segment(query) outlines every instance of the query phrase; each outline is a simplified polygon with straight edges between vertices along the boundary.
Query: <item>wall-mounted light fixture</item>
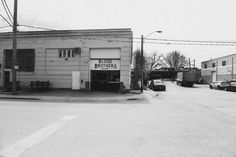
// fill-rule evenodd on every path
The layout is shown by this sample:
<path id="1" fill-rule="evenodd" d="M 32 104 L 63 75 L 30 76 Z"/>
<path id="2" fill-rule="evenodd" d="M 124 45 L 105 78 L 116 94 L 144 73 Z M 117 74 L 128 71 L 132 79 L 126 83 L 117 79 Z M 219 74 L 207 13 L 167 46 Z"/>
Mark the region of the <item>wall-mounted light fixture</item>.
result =
<path id="1" fill-rule="evenodd" d="M 87 63 L 90 61 L 87 59 L 85 59 L 84 62 Z"/>

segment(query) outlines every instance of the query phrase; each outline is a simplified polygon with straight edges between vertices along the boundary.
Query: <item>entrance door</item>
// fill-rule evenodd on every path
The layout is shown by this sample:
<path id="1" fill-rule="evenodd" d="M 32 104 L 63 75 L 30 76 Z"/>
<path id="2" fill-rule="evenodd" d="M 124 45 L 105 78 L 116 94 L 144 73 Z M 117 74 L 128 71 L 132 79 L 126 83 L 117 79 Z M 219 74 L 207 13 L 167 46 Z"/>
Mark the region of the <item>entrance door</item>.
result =
<path id="1" fill-rule="evenodd" d="M 100 71 L 92 70 L 91 73 L 91 90 L 94 91 L 118 91 L 120 87 L 120 71 Z"/>
<path id="2" fill-rule="evenodd" d="M 106 71 L 91 71 L 91 90 L 94 91 L 105 91 L 106 89 L 105 84 L 106 86 L 106 82 L 108 82 L 108 72 Z"/>
<path id="3" fill-rule="evenodd" d="M 10 71 L 4 71 L 4 87 L 7 88 L 9 84 L 10 80 Z"/>
<path id="4" fill-rule="evenodd" d="M 75 90 L 79 90 L 80 88 L 80 72 L 78 71 L 73 71 L 72 74 L 72 89 Z"/>
<path id="5" fill-rule="evenodd" d="M 214 72 L 216 71 L 212 72 L 212 82 L 215 82 L 216 80 L 216 72 Z"/>

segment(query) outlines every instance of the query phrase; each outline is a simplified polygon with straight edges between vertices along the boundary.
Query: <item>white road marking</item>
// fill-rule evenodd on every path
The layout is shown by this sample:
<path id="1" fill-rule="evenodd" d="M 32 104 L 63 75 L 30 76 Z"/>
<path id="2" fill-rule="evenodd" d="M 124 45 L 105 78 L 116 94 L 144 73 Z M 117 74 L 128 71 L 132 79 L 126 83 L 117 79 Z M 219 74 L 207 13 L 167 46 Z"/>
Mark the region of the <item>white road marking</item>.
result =
<path id="1" fill-rule="evenodd" d="M 63 116 L 59 121 L 52 124 L 44 128 L 43 128 L 36 132 L 19 141 L 1 152 L 0 153 L 0 157 L 16 157 L 22 154 L 25 150 L 30 148 L 42 141 L 51 135 L 62 127 L 68 122 L 76 118 L 78 116 Z"/>
<path id="2" fill-rule="evenodd" d="M 60 119 L 64 121 L 69 121 L 74 119 L 78 116 L 69 115 L 71 116 L 65 116 Z"/>

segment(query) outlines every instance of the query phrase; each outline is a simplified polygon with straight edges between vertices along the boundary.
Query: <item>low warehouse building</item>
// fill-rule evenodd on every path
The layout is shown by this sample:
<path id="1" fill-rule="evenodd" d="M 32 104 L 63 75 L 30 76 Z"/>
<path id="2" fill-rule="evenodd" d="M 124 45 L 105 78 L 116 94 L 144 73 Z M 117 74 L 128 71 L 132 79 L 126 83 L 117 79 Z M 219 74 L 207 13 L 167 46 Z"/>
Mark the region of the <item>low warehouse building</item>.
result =
<path id="1" fill-rule="evenodd" d="M 231 54 L 233 55 L 229 55 L 217 58 L 202 62 L 201 65 L 201 75 L 203 79 L 206 83 L 209 83 L 215 81 L 224 81 L 232 79 L 236 79 L 236 54 Z"/>
<path id="2" fill-rule="evenodd" d="M 19 81 L 21 87 L 29 87 L 30 81 L 50 81 L 52 88 L 67 88 L 81 90 L 99 90 L 103 91 L 110 90 L 118 91 L 122 87 L 128 90 L 130 89 L 131 75 L 132 43 L 133 37 L 131 29 L 100 29 L 96 30 L 69 30 L 47 31 L 21 32 L 18 33 L 17 54 L 17 81 Z M 12 66 L 12 33 L 0 33 L 0 87 L 6 87 L 12 80 L 11 70 Z"/>

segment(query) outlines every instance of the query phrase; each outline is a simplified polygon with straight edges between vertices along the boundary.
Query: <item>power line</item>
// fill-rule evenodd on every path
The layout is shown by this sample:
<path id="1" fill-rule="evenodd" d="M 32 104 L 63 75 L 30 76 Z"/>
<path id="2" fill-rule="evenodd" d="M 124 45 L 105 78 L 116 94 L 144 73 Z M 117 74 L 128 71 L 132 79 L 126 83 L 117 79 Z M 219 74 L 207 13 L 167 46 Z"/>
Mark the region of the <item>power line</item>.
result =
<path id="1" fill-rule="evenodd" d="M 38 29 L 52 31 L 56 31 L 54 29 L 46 28 L 34 26 L 26 25 L 18 25 L 21 26 L 31 28 Z"/>
<path id="2" fill-rule="evenodd" d="M 169 45 L 177 45 L 194 46 L 236 46 L 236 41 L 234 45 L 234 42 L 222 42 L 222 43 L 218 41 L 218 43 L 214 43 L 213 41 L 207 41 L 212 43 L 203 43 L 205 41 L 201 41 L 203 42 L 201 43 L 197 43 L 197 41 L 193 41 L 196 43 L 191 43 L 190 40 L 177 40 L 161 39 L 162 40 L 166 42 L 153 42 L 147 41 L 144 43 L 148 44 L 152 44 Z M 80 39 L 91 40 L 98 40 L 102 42 L 102 41 L 111 42 L 124 42 L 131 43 L 132 41 L 133 40 L 129 40 L 115 39 L 108 39 L 108 37 L 80 37 Z M 22 26 L 32 28 L 39 29 L 43 29 L 45 30 L 56 31 L 52 29 L 39 27 L 26 25 L 19 25 Z M 133 41 L 133 43 L 141 44 L 141 41 Z M 159 40 L 160 39 L 155 39 L 155 40 Z M 6 27 L 8 26 L 4 26 L 2 27 Z M 135 38 L 133 39 L 137 39 L 139 38 Z M 172 42 L 168 42 L 167 41 L 171 41 Z M 73 35 L 72 35 L 70 36 L 75 36 Z M 185 41 L 187 42 L 182 42 Z"/>
<path id="3" fill-rule="evenodd" d="M 194 46 L 236 46 L 236 44 L 212 44 L 214 43 L 210 44 L 205 43 L 207 44 L 201 43 L 181 43 L 167 42 L 144 42 L 147 44 L 154 44 L 169 45 L 179 45 Z M 141 43 L 139 42 L 133 42 L 136 43 Z"/>
<path id="4" fill-rule="evenodd" d="M 145 38 L 145 40 L 151 40 L 160 41 L 175 42 L 186 42 L 201 43 L 221 43 L 232 44 L 236 44 L 236 42 L 232 41 L 211 41 L 207 40 L 209 41 L 197 40 L 182 40 L 168 39 L 161 39 L 149 38 Z M 142 38 L 133 38 L 135 39 L 139 39 L 139 40 Z"/>
<path id="5" fill-rule="evenodd" d="M 6 6 L 9 13 L 12 18 L 13 18 L 13 16 L 10 10 L 6 1 L 7 0 L 4 0 Z"/>
<path id="6" fill-rule="evenodd" d="M 1 26 L 0 29 L 5 28 L 12 27 L 10 26 Z"/>
<path id="7" fill-rule="evenodd" d="M 8 25 L 12 27 L 12 25 L 4 16 L 0 14 L 0 15 L 4 20 L 4 21 L 8 23 Z"/>
<path id="8" fill-rule="evenodd" d="M 206 44 L 202 43 L 184 43 L 168 42 L 146 42 L 144 43 L 150 44 L 154 44 L 169 45 L 181 45 L 192 46 L 190 45 L 195 46 L 236 46 L 236 44 L 224 44 L 222 43 L 223 44 L 218 43 L 220 44 L 209 43 L 211 44 L 205 43 Z M 98 38 L 84 37 L 80 37 L 81 39 L 92 40 L 97 40 L 111 42 L 128 42 L 128 43 L 132 42 L 131 40 L 122 40 L 114 39 Z M 134 43 L 140 44 L 142 42 L 140 41 L 133 41 L 133 44 Z"/>
<path id="9" fill-rule="evenodd" d="M 203 46 L 236 46 L 236 42 L 235 44 L 225 43 L 188 43 L 184 42 L 186 43 L 172 42 L 146 42 L 144 43 L 151 44 L 155 44 L 170 45 L 188 45 Z M 113 39 L 99 38 L 95 38 L 97 37 L 93 38 L 89 37 L 90 38 L 84 37 L 81 38 L 80 36 L 81 39 L 94 40 L 99 40 L 111 42 L 132 42 L 131 40 L 125 40 Z M 134 44 L 135 43 L 141 43 L 141 41 L 133 41 Z"/>
<path id="10" fill-rule="evenodd" d="M 7 15 L 9 20 L 10 20 L 11 24 L 13 23 L 12 18 L 9 14 L 8 9 L 10 8 L 7 9 L 6 5 L 3 0 L 1 0 L 2 4 Z"/>
<path id="11" fill-rule="evenodd" d="M 150 38 L 152 39 L 148 39 L 146 40 L 151 40 L 166 41 L 181 42 L 187 42 L 202 43 L 223 43 L 236 44 L 236 42 L 231 41 L 233 42 L 229 41 L 207 41 L 193 40 L 178 40 L 164 39 L 154 39 Z"/>

